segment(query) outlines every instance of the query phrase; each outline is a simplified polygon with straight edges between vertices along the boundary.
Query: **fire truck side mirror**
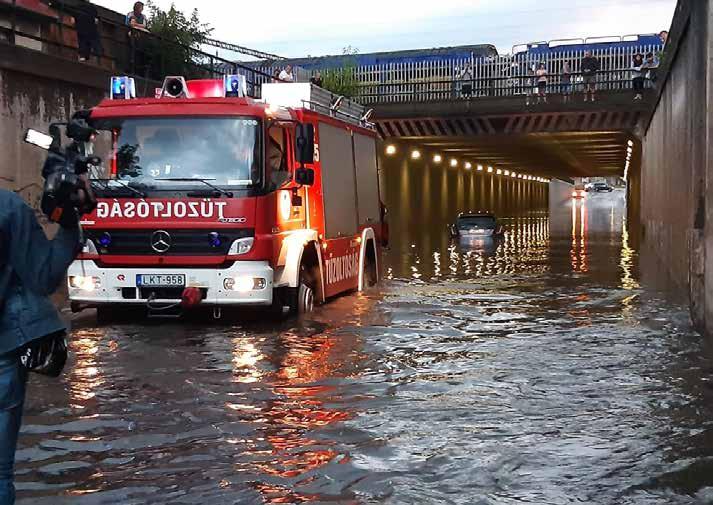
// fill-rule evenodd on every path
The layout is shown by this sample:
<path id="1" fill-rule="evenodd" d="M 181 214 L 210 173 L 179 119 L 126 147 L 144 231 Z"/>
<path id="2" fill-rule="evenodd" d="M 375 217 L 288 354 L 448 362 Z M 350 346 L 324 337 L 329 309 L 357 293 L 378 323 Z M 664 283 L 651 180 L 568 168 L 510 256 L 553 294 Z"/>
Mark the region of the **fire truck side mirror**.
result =
<path id="1" fill-rule="evenodd" d="M 315 181 L 315 173 L 313 169 L 305 168 L 298 168 L 295 173 L 295 182 L 300 185 L 305 186 L 312 186 Z"/>
<path id="2" fill-rule="evenodd" d="M 295 134 L 295 159 L 301 165 L 314 163 L 314 126 L 311 124 L 303 124 L 301 123 L 296 125 Z"/>

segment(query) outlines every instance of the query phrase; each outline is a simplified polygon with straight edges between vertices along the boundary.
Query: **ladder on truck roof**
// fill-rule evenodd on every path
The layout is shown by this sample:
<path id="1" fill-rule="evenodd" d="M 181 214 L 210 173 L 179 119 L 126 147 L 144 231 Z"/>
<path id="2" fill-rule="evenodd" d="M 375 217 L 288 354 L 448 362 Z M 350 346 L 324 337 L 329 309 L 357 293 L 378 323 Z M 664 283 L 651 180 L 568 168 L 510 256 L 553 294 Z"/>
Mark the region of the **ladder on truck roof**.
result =
<path id="1" fill-rule="evenodd" d="M 368 110 L 362 105 L 352 100 L 334 93 L 310 83 L 267 83 L 262 85 L 262 100 L 269 105 L 292 108 L 303 108 L 331 116 L 351 124 L 370 129 L 375 130 L 375 126 L 370 120 L 372 111 Z"/>

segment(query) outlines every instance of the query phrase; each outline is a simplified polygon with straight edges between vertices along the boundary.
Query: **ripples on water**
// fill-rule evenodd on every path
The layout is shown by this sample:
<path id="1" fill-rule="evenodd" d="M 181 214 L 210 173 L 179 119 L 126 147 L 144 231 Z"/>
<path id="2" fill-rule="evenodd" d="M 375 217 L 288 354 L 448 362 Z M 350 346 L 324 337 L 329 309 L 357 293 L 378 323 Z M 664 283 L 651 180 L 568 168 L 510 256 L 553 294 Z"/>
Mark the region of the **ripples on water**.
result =
<path id="1" fill-rule="evenodd" d="M 713 392 L 710 379 L 713 366 L 690 331 L 685 309 L 639 286 L 636 255 L 617 199 L 592 201 L 547 215 L 533 215 L 507 220 L 508 235 L 501 244 L 451 244 L 440 233 L 394 246 L 385 260 L 388 279 L 378 291 L 336 299 L 307 321 L 276 326 L 268 323 L 212 324 L 141 323 L 94 329 L 90 319 L 74 331 L 72 364 L 62 382 L 33 378 L 18 459 L 20 504 L 194 504 L 253 503 L 664 504 L 713 503 Z"/>

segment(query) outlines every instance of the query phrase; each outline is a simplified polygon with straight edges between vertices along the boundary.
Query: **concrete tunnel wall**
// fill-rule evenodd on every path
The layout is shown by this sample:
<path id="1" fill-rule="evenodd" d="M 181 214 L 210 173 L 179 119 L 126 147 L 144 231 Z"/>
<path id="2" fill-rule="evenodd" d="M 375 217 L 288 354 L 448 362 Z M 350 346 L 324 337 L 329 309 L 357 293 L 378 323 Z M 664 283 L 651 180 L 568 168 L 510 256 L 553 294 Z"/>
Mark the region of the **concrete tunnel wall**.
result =
<path id="1" fill-rule="evenodd" d="M 648 277 L 659 286 L 663 284 L 661 277 L 686 294 L 690 302 L 692 319 L 698 330 L 711 334 L 713 329 L 713 295 L 707 296 L 713 287 L 713 197 L 710 187 L 713 182 L 713 152 L 710 147 L 713 135 L 713 91 L 711 87 L 713 68 L 708 62 L 713 55 L 712 29 L 713 14 L 709 0 L 679 0 L 659 76 L 660 98 L 649 123 L 645 127 L 642 143 L 642 160 L 640 172 L 634 171 L 630 182 L 632 198 L 638 197 L 640 205 L 633 209 L 639 214 L 642 227 L 642 259 L 650 255 L 657 259 L 657 265 L 648 267 L 642 261 L 642 278 L 646 281 Z"/>
<path id="2" fill-rule="evenodd" d="M 37 206 L 43 182 L 41 172 L 46 153 L 41 149 L 25 143 L 23 139 L 28 127 L 47 132 L 50 122 L 65 121 L 77 110 L 95 105 L 105 96 L 108 83 L 108 75 L 86 67 L 21 47 L 3 46 L 0 51 L 0 148 L 2 155 L 0 162 L 0 188 L 18 191 L 32 206 Z"/>
<path id="3" fill-rule="evenodd" d="M 388 209 L 392 243 L 396 246 L 421 241 L 425 234 L 433 233 L 447 241 L 446 226 L 454 221 L 459 212 L 470 211 L 491 211 L 500 216 L 518 216 L 533 211 L 548 211 L 548 185 L 532 181 L 527 181 L 477 171 L 475 166 L 470 170 L 464 170 L 462 159 L 458 168 L 450 167 L 447 158 L 437 164 L 424 154 L 423 159 L 415 161 L 408 158 L 407 152 L 400 150 L 396 156 L 381 155 L 379 162 L 382 200 Z"/>

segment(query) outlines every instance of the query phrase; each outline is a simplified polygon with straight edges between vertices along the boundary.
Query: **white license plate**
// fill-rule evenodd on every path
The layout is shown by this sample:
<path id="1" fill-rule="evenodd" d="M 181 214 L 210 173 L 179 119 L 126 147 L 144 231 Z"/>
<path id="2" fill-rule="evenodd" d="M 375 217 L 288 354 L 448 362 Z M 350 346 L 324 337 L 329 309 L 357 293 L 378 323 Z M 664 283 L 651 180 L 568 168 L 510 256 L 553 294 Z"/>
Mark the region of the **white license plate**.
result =
<path id="1" fill-rule="evenodd" d="M 181 274 L 141 274 L 137 276 L 137 287 L 185 287 L 185 275 Z"/>

